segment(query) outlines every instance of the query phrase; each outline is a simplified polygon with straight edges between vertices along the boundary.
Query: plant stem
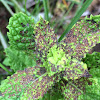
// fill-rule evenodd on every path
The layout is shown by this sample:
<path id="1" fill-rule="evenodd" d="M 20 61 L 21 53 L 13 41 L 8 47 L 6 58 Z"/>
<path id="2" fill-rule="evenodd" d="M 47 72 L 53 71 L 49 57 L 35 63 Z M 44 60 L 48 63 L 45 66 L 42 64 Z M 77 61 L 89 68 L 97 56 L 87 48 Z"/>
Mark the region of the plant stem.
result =
<path id="1" fill-rule="evenodd" d="M 66 34 L 68 34 L 68 33 L 72 27 L 78 20 L 81 16 L 85 10 L 86 10 L 93 0 L 86 0 L 82 7 L 81 8 L 76 15 L 72 20 L 71 22 L 63 33 L 58 40 L 59 43 L 62 39 L 63 39 Z"/>
<path id="2" fill-rule="evenodd" d="M 19 10 L 19 11 L 23 11 L 22 10 L 20 6 L 17 2 L 16 0 L 11 0 Z"/>
<path id="3" fill-rule="evenodd" d="M 4 66 L 0 63 L 0 67 L 6 71 L 7 73 L 8 71 L 8 74 L 12 75 L 14 73 L 11 72 Z"/>
<path id="4" fill-rule="evenodd" d="M 40 9 L 39 2 L 40 4 L 40 0 L 38 0 L 37 4 L 36 5 L 36 15 L 38 15 L 40 10 L 39 7 Z M 34 1 L 36 2 L 37 0 Z"/>
<path id="5" fill-rule="evenodd" d="M 4 49 L 6 49 L 8 47 L 7 43 L 4 38 L 3 34 L 2 34 L 0 30 L 0 37 L 1 43 Z"/>
<path id="6" fill-rule="evenodd" d="M 5 0 L 1 0 L 2 3 L 6 8 L 13 17 L 14 12 L 13 14 L 13 12 L 6 2 Z"/>
<path id="7" fill-rule="evenodd" d="M 27 11 L 26 6 L 27 0 L 25 0 L 25 15 Z"/>
<path id="8" fill-rule="evenodd" d="M 19 5 L 17 1 L 16 0 L 12 0 L 13 4 L 17 7 L 20 12 L 24 12 L 25 14 L 25 9 Z M 29 13 L 31 12 L 26 11 L 26 14 L 30 16 L 30 14 L 33 18 L 34 16 Z"/>
<path id="9" fill-rule="evenodd" d="M 47 1 L 49 0 L 43 0 L 44 10 L 45 14 L 45 18 L 48 22 L 49 21 L 48 12 Z"/>
<path id="10" fill-rule="evenodd" d="M 64 17 L 68 15 L 72 8 L 74 4 L 74 2 L 72 2 L 67 12 L 62 18 L 59 22 L 59 19 L 58 22 L 55 24 L 58 24 L 58 29 L 60 27 L 65 19 L 63 18 L 66 18 Z M 59 23 L 60 23 L 60 24 L 59 25 Z M 54 25 L 54 27 L 55 27 L 55 26 Z"/>

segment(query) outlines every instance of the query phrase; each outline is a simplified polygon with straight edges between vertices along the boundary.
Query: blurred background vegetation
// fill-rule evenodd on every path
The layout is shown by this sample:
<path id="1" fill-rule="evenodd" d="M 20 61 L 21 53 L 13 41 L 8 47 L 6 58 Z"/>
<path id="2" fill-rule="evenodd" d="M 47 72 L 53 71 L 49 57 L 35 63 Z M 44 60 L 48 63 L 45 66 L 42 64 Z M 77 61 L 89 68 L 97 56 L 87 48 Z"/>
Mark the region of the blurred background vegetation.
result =
<path id="1" fill-rule="evenodd" d="M 52 28 L 54 28 L 56 34 L 57 33 L 59 37 L 64 31 L 68 25 L 71 21 L 74 16 L 75 16 L 82 6 L 83 4 L 86 0 L 0 0 L 0 63 L 2 63 L 5 57 L 4 49 L 8 47 L 6 46 L 9 46 L 8 41 L 9 41 L 7 37 L 7 31 L 8 31 L 6 27 L 8 25 L 9 19 L 14 13 L 23 12 L 30 16 L 32 16 L 33 19 L 34 17 L 35 23 L 39 20 L 40 16 L 49 21 Z M 100 14 L 100 0 L 93 0 L 93 1 L 86 11 L 83 13 L 80 19 L 82 19 L 86 16 L 88 16 L 89 17 L 92 13 L 92 15 L 96 15 Z M 1 67 L 0 70 L 0 80 L 4 79 L 8 75 L 6 71 L 4 71 Z M 5 66 L 9 69 L 10 70 L 9 66 Z M 47 12 L 46 14 L 43 12 Z M 47 9 L 44 8 L 47 7 Z"/>

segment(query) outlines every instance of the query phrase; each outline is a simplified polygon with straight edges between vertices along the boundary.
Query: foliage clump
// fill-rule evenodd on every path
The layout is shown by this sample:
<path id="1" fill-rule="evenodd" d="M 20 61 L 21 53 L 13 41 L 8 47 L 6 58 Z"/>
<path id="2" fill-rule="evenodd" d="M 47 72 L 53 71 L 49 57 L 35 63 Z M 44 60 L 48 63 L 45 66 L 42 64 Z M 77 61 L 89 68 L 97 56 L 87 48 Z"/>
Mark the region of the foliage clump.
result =
<path id="1" fill-rule="evenodd" d="M 87 65 L 82 60 L 82 58 L 86 57 L 86 53 L 87 53 L 98 43 L 100 43 L 100 26 L 99 21 L 100 23 L 100 17 L 99 15 L 95 16 L 91 16 L 90 18 L 86 18 L 80 22 L 76 23 L 71 30 L 67 36 L 59 43 L 57 41 L 57 37 L 53 30 L 49 25 L 47 21 L 46 21 L 41 18 L 39 22 L 35 25 L 34 22 L 30 22 L 30 17 L 27 16 L 22 13 L 19 13 L 17 17 L 17 14 L 10 19 L 17 18 L 15 22 L 20 26 L 21 23 L 18 23 L 17 20 L 19 17 L 23 19 L 24 18 L 19 16 L 22 16 L 29 18 L 29 23 L 27 22 L 23 25 L 30 24 L 26 27 L 21 26 L 21 28 L 14 33 L 15 29 L 17 29 L 15 23 L 12 27 L 8 25 L 10 31 L 8 35 L 10 42 L 10 48 L 13 50 L 15 47 L 18 51 L 18 52 L 22 51 L 26 55 L 27 53 L 27 57 L 34 57 L 30 60 L 35 60 L 36 62 L 36 66 L 29 67 L 24 69 L 25 70 L 18 70 L 17 72 L 1 82 L 0 91 L 2 92 L 2 96 L 0 97 L 2 100 L 6 100 L 7 98 L 11 100 L 17 99 L 24 100 L 31 100 L 40 99 L 46 100 L 46 99 L 50 100 L 50 98 L 47 96 L 51 96 L 47 93 L 50 93 L 52 98 L 56 98 L 57 100 L 60 98 L 61 100 L 66 99 L 70 100 L 73 99 L 84 100 L 89 99 L 87 100 L 92 100 L 93 96 L 91 95 L 89 94 L 94 94 L 92 90 L 91 89 L 95 90 L 95 95 L 97 95 L 97 97 L 93 97 L 99 100 L 100 94 L 100 86 L 99 88 L 100 81 L 99 83 L 100 78 L 98 76 L 99 73 L 97 75 L 92 73 L 93 69 L 89 70 L 88 69 Z M 27 31 L 25 35 L 23 35 L 26 40 L 26 35 L 28 34 L 28 41 L 25 40 L 24 42 L 19 41 L 15 41 L 21 37 L 20 32 L 21 31 L 25 30 L 26 32 L 26 28 L 28 32 Z M 51 89 L 58 90 L 60 94 L 61 92 L 62 94 L 63 95 L 58 98 L 54 96 L 52 96 L 56 94 Z M 25 64 L 29 66 L 30 66 L 34 63 L 31 63 L 31 65 Z M 32 48 L 30 50 L 30 46 L 31 44 Z M 11 24 L 13 20 L 10 20 Z M 30 39 L 35 41 L 29 41 Z M 19 42 L 21 43 L 19 47 Z M 20 46 L 21 46 L 23 47 L 21 49 Z M 29 44 L 30 42 L 30 45 L 26 45 Z M 94 18 L 96 17 L 97 19 Z M 21 58 L 20 61 L 21 63 Z M 99 67 L 98 70 L 99 71 Z"/>

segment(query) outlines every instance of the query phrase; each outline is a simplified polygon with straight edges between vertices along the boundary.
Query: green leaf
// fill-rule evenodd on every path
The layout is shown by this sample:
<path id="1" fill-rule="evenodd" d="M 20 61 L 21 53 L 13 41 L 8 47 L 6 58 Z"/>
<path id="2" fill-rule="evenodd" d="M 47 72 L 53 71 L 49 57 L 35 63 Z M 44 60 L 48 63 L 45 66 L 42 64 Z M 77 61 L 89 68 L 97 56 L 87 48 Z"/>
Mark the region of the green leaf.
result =
<path id="1" fill-rule="evenodd" d="M 14 16 L 10 18 L 9 23 L 7 27 L 9 29 L 9 33 L 8 31 L 7 34 L 9 39 L 10 47 L 13 48 L 17 49 L 18 50 L 26 50 L 27 52 L 32 51 L 35 47 L 34 34 L 33 32 L 34 28 L 33 30 L 34 24 L 34 19 L 33 19 L 25 14 L 21 12 L 20 13 L 14 14 Z"/>
<path id="2" fill-rule="evenodd" d="M 36 64 L 35 60 L 24 52 L 25 51 L 19 51 L 14 49 L 8 48 L 5 50 L 7 58 L 4 60 L 3 64 L 7 65 L 5 66 L 10 66 L 10 68 L 14 70 L 16 72 L 18 70 L 23 70 L 28 67 L 31 66 L 35 66 Z"/>
<path id="3" fill-rule="evenodd" d="M 96 67 L 100 68 L 99 64 L 100 66 L 100 52 L 94 52 L 91 54 L 87 53 L 85 58 L 82 59 L 83 62 L 87 64 L 88 68 L 96 68 Z"/>

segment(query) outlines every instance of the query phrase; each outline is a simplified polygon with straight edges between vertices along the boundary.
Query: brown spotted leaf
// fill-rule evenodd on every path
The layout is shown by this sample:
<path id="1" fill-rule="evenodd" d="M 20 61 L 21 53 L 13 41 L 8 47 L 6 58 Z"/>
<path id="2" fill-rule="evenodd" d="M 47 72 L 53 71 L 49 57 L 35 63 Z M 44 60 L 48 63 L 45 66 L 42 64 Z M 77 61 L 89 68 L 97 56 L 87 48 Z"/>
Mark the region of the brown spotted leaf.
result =
<path id="1" fill-rule="evenodd" d="M 83 66 L 80 64 L 82 63 L 81 60 L 83 58 L 87 55 L 85 54 L 88 53 L 96 44 L 100 43 L 100 20 L 97 20 L 96 21 L 95 16 L 91 16 L 89 20 L 88 19 L 88 18 L 85 19 L 80 22 L 76 23 L 72 29 L 66 37 L 62 40 L 60 44 L 58 44 L 59 47 L 63 49 L 63 50 L 67 55 L 68 53 L 71 58 L 72 58 L 72 62 L 70 62 L 70 65 L 74 63 L 73 60 L 74 59 L 76 59 L 77 60 L 73 67 L 70 68 L 66 68 L 63 74 L 62 73 L 63 77 L 63 78 L 68 79 L 71 77 L 72 77 L 73 81 L 77 81 L 73 79 L 75 78 L 78 79 L 79 81 L 81 77 L 87 77 L 87 79 L 90 75 L 91 76 L 88 71 L 87 69 L 83 71 L 81 70 L 83 70 Z M 72 86 L 68 85 L 67 84 L 67 88 L 65 88 L 65 90 L 63 87 L 63 91 L 66 91 L 66 90 L 67 89 L 67 91 L 67 92 L 64 92 L 65 95 L 64 95 L 66 99 L 70 98 L 70 97 L 76 100 L 77 100 L 77 98 L 79 94 L 77 94 L 74 98 L 74 94 L 76 90 Z M 83 73 L 80 74 L 80 75 L 75 72 L 76 69 L 80 69 Z M 96 16 L 100 19 L 100 15 L 98 15 Z M 75 83 L 77 87 L 77 82 L 74 82 L 74 85 Z M 81 85 L 81 87 L 84 87 L 84 85 Z M 69 92 L 68 92 L 68 86 L 69 88 Z M 70 92 L 73 91 L 74 91 L 74 93 Z M 82 81 L 83 83 L 85 82 L 83 81 Z M 72 68 L 72 70 L 70 69 Z M 75 76 L 76 74 L 76 78 Z M 80 84 L 79 82 L 78 84 Z"/>
<path id="2" fill-rule="evenodd" d="M 85 86 L 87 81 L 86 78 L 82 78 L 80 79 L 79 79 L 71 81 L 72 80 L 68 81 L 63 80 L 60 82 L 60 86 L 58 86 L 59 90 L 61 90 L 61 92 L 64 96 L 65 100 L 69 100 L 74 99 L 72 100 L 77 100 L 79 95 L 82 95 L 80 94 L 85 93 L 86 89 L 85 91 Z M 67 84 L 66 85 L 66 83 L 67 83 Z"/>
<path id="3" fill-rule="evenodd" d="M 63 47 L 65 52 L 71 56 L 73 58 L 80 60 L 86 56 L 86 52 L 87 53 L 98 43 L 100 43 L 100 21 L 96 19 L 100 19 L 100 15 L 97 15 L 95 19 L 95 16 L 91 16 L 90 18 L 85 18 L 85 19 L 81 21 L 76 23 L 67 36 L 62 40 L 60 44 L 61 48 Z M 67 45 L 64 45 L 65 44 Z"/>
<path id="4" fill-rule="evenodd" d="M 46 60 L 46 56 L 49 49 L 50 48 L 57 42 L 57 36 L 54 32 L 52 28 L 50 26 L 48 21 L 44 20 L 41 18 L 39 22 L 35 25 L 34 30 L 35 37 L 36 47 L 36 51 L 39 53 L 37 54 L 40 58 L 41 59 L 45 58 Z"/>
<path id="5" fill-rule="evenodd" d="M 10 100 L 14 100 L 18 98 L 21 100 L 33 100 L 38 99 L 43 97 L 43 96 L 52 85 L 59 80 L 59 79 L 58 75 L 54 75 L 51 77 L 49 77 L 43 68 L 36 66 L 35 67 L 31 67 L 26 69 L 22 71 L 18 71 L 10 77 L 7 77 L 7 79 L 3 81 L 2 81 L 1 85 L 2 84 L 0 87 L 0 89 L 2 93 L 3 98 L 5 98 L 4 100 L 8 100 L 6 98 L 8 98 Z"/>

